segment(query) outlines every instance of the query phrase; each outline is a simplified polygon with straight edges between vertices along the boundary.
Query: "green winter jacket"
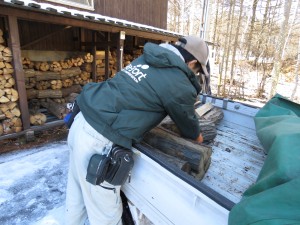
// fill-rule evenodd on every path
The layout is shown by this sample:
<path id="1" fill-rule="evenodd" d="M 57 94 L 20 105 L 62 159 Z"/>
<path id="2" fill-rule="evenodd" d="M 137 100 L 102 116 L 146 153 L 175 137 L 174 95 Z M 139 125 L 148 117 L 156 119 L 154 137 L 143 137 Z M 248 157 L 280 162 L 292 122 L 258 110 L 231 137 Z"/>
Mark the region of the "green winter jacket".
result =
<path id="1" fill-rule="evenodd" d="M 87 122 L 96 130 L 114 143 L 129 148 L 131 148 L 133 142 L 138 142 L 142 140 L 144 134 L 159 124 L 168 113 L 180 130 L 182 136 L 193 139 L 197 138 L 200 132 L 198 120 L 195 114 L 194 105 L 196 101 L 197 95 L 200 91 L 200 86 L 197 82 L 194 74 L 179 56 L 167 49 L 151 43 L 147 43 L 144 47 L 144 54 L 135 60 L 119 72 L 113 78 L 101 83 L 90 83 L 85 85 L 81 93 L 77 98 L 77 101 L 81 111 Z"/>

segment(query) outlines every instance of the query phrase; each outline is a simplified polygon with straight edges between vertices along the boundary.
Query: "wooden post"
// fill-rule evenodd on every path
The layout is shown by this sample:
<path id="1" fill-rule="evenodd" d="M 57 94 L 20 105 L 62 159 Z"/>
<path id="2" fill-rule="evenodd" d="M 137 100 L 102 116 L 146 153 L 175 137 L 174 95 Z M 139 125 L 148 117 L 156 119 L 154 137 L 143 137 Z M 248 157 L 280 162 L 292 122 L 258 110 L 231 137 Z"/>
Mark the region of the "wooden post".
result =
<path id="1" fill-rule="evenodd" d="M 123 63 L 123 53 L 124 45 L 125 35 L 125 31 L 120 31 L 118 40 L 117 45 L 117 70 L 119 71 L 121 70 L 123 66 L 122 67 Z"/>
<path id="2" fill-rule="evenodd" d="M 25 79 L 24 72 L 22 64 L 21 56 L 20 41 L 19 36 L 18 21 L 16 16 L 8 16 L 9 39 L 9 45 L 12 51 L 13 57 L 13 64 L 15 72 L 14 71 L 15 76 L 17 89 L 19 94 L 19 102 L 21 113 L 21 117 L 23 125 L 23 129 L 25 130 L 29 128 L 30 128 L 29 112 L 25 85 Z"/>
<path id="3" fill-rule="evenodd" d="M 80 51 L 85 51 L 85 45 L 82 44 L 86 41 L 85 38 L 85 29 L 83 28 L 79 28 L 79 32 L 80 32 L 79 36 L 80 40 Z"/>
<path id="4" fill-rule="evenodd" d="M 107 45 L 105 47 L 105 79 L 106 81 L 109 77 L 109 60 L 110 44 L 111 39 L 110 37 L 110 33 L 108 32 L 106 32 L 106 37 Z"/>

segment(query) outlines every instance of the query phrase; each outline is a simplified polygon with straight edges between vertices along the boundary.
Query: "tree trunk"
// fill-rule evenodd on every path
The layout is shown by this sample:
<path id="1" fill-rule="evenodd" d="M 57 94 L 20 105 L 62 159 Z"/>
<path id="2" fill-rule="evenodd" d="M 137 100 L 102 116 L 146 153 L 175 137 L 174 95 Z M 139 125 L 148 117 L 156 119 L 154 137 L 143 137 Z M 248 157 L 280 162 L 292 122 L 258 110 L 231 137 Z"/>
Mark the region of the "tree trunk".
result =
<path id="1" fill-rule="evenodd" d="M 252 17 L 250 26 L 250 30 L 248 38 L 248 44 L 247 49 L 246 56 L 247 60 L 249 58 L 249 54 L 251 47 L 253 33 L 254 29 L 254 25 L 256 17 L 256 11 L 258 0 L 253 0 L 252 13 Z"/>
<path id="2" fill-rule="evenodd" d="M 296 93 L 297 91 L 298 84 L 299 80 L 299 74 L 300 58 L 300 39 L 299 37 L 298 48 L 298 53 L 297 62 L 295 70 L 295 85 L 293 89 L 292 96 L 291 94 L 291 99 L 293 102 Z"/>
<path id="3" fill-rule="evenodd" d="M 282 65 L 282 56 L 285 39 L 287 34 L 287 30 L 289 18 L 289 16 L 291 8 L 292 0 L 286 0 L 284 4 L 284 20 L 281 25 L 280 32 L 276 48 L 274 59 L 274 65 L 272 71 L 272 81 L 270 93 L 269 98 L 272 98 L 276 92 L 276 90 L 278 83 L 280 72 Z"/>
<path id="4" fill-rule="evenodd" d="M 238 45 L 238 41 L 240 26 L 242 17 L 243 9 L 243 4 L 244 0 L 241 0 L 240 5 L 240 10 L 237 27 L 236 28 L 233 49 L 232 58 L 230 74 L 231 75 L 230 80 L 230 85 L 228 93 L 230 93 L 230 90 L 233 83 L 234 75 L 234 71 L 236 59 L 235 60 L 236 54 L 236 53 Z"/>
<path id="5" fill-rule="evenodd" d="M 226 62 L 224 74 L 224 78 L 222 94 L 224 96 L 226 96 L 226 83 L 227 71 L 229 58 L 231 47 L 231 40 L 233 24 L 234 12 L 235 4 L 236 0 L 232 0 L 231 2 L 230 0 L 230 8 L 228 16 L 228 29 L 230 26 L 230 30 L 229 35 L 227 32 L 227 43 L 226 58 Z"/>

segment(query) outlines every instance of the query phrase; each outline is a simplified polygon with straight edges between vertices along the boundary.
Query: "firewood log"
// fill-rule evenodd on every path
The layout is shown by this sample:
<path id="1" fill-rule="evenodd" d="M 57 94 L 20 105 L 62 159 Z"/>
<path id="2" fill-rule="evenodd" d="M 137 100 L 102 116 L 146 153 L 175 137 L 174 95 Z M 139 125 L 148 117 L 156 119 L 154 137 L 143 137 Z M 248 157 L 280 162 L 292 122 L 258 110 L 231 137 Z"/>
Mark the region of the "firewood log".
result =
<path id="1" fill-rule="evenodd" d="M 92 63 L 93 61 L 93 55 L 89 53 L 87 53 L 84 57 L 84 61 L 87 63 Z"/>
<path id="2" fill-rule="evenodd" d="M 196 109 L 196 113 L 200 119 L 211 121 L 216 124 L 217 124 L 223 119 L 224 115 L 223 110 L 220 108 L 213 106 L 212 103 L 207 103 L 197 108 Z"/>
<path id="3" fill-rule="evenodd" d="M 51 83 L 47 81 L 40 81 L 36 82 L 36 86 L 35 84 L 36 89 L 41 90 L 45 90 L 49 88 L 50 86 L 51 88 Z"/>
<path id="4" fill-rule="evenodd" d="M 51 85 L 51 89 L 56 90 L 57 89 L 61 89 L 63 87 L 62 82 L 61 80 L 52 80 L 50 81 Z"/>
<path id="5" fill-rule="evenodd" d="M 34 78 L 25 78 L 25 85 L 26 89 L 28 89 L 32 88 L 36 86 L 36 79 Z"/>
<path id="6" fill-rule="evenodd" d="M 84 62 L 84 60 L 80 57 L 76 57 L 78 58 L 73 58 L 71 59 L 74 66 L 76 67 L 80 67 Z"/>
<path id="7" fill-rule="evenodd" d="M 53 61 L 50 65 L 50 71 L 59 72 L 63 69 L 62 68 L 59 62 L 55 61 Z"/>
<path id="8" fill-rule="evenodd" d="M 188 139 L 185 139 L 174 133 L 162 128 L 158 127 L 153 129 L 145 135 L 143 141 L 165 153 L 189 162 L 193 171 L 195 171 L 195 177 L 198 179 L 202 179 L 210 163 L 210 159 L 212 151 L 211 147 L 206 145 L 200 144 Z"/>
<path id="9" fill-rule="evenodd" d="M 88 80 L 91 76 L 91 73 L 90 73 L 83 71 L 82 72 L 80 75 L 80 78 L 84 81 Z"/>
<path id="10" fill-rule="evenodd" d="M 49 98 L 48 97 L 46 101 L 42 101 L 41 104 L 44 107 L 51 113 L 57 117 L 57 118 L 62 119 L 65 117 L 68 112 L 68 110 L 66 106 L 66 104 L 61 104 L 54 101 Z"/>
<path id="11" fill-rule="evenodd" d="M 13 102 L 10 102 L 6 103 L 0 104 L 0 111 L 2 111 L 2 112 L 5 116 L 5 118 L 7 118 L 20 117 L 21 113 L 19 108 L 18 107 L 17 103 Z"/>
<path id="12" fill-rule="evenodd" d="M 68 69 L 72 67 L 73 65 L 72 61 L 71 60 L 67 60 L 63 61 L 64 60 L 60 61 L 60 62 L 62 69 Z"/>
<path id="13" fill-rule="evenodd" d="M 22 123 L 20 118 L 14 117 L 14 118 L 3 120 L 2 124 L 3 126 L 3 132 L 4 134 L 8 134 L 12 133 L 19 132 L 22 130 Z"/>
<path id="14" fill-rule="evenodd" d="M 73 80 L 69 78 L 67 79 L 62 80 L 62 86 L 66 88 L 67 87 L 69 87 L 73 85 Z"/>
<path id="15" fill-rule="evenodd" d="M 0 89 L 9 88 L 13 87 L 15 84 L 15 79 L 13 78 L 11 74 L 3 74 L 5 75 L 0 75 Z"/>
<path id="16" fill-rule="evenodd" d="M 22 62 L 23 68 L 29 68 L 29 66 L 31 63 L 30 59 L 25 57 L 22 57 Z"/>
<path id="17" fill-rule="evenodd" d="M 141 144 L 151 150 L 155 155 L 160 157 L 163 160 L 170 163 L 171 164 L 177 167 L 183 171 L 189 174 L 191 173 L 191 167 L 190 163 L 186 161 L 181 159 L 165 153 L 156 148 L 155 148 L 144 142 Z"/>
<path id="18" fill-rule="evenodd" d="M 214 123 L 211 121 L 200 119 L 198 119 L 204 141 L 211 141 L 216 137 L 217 133 L 216 127 Z M 177 134 L 180 135 L 180 132 L 176 125 L 170 118 L 171 117 L 167 117 L 161 122 L 160 126 Z"/>
<path id="19" fill-rule="evenodd" d="M 85 71 L 91 73 L 92 71 L 92 64 L 90 63 L 86 63 L 82 64 L 80 68 L 81 68 L 82 71 Z"/>
<path id="20" fill-rule="evenodd" d="M 46 123 L 47 118 L 45 114 L 41 113 L 35 113 L 37 114 L 30 115 L 30 124 L 35 125 L 42 125 Z"/>
<path id="21" fill-rule="evenodd" d="M 48 71 L 50 69 L 50 65 L 46 62 L 42 62 L 40 65 L 40 68 L 38 68 L 42 71 Z"/>
<path id="22" fill-rule="evenodd" d="M 40 98 L 38 99 L 45 98 L 60 98 L 68 96 L 71 93 L 80 93 L 82 89 L 83 88 L 79 85 L 73 85 L 73 86 L 66 88 L 58 89 L 54 90 L 50 89 L 43 90 L 29 89 L 26 90 L 27 94 L 27 98 L 29 99 Z"/>
<path id="23" fill-rule="evenodd" d="M 10 101 L 14 102 L 18 100 L 19 96 L 17 91 L 15 89 L 11 88 L 6 88 L 2 90 L 6 93 L 0 97 L 0 103 L 6 103 Z"/>

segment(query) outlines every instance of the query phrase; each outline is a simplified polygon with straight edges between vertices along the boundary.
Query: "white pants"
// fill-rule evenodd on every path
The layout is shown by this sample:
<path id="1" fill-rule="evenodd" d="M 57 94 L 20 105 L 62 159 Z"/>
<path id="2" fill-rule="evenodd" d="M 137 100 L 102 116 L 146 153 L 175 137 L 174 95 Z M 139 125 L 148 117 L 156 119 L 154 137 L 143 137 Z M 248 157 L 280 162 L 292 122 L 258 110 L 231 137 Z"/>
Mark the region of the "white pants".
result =
<path id="1" fill-rule="evenodd" d="M 70 161 L 68 178 L 66 202 L 66 213 L 65 224 L 70 225 L 83 225 L 88 217 L 89 221 L 91 225 L 121 225 L 122 203 L 120 196 L 120 186 L 113 186 L 105 182 L 101 185 L 109 188 L 113 188 L 116 190 L 109 190 L 99 186 L 92 185 L 86 181 L 86 174 L 89 161 L 92 155 L 96 153 L 102 153 L 106 148 L 111 146 L 113 143 L 104 137 L 88 124 L 80 112 L 75 118 L 72 126 L 69 132 L 68 139 L 68 144 L 70 148 Z"/>

